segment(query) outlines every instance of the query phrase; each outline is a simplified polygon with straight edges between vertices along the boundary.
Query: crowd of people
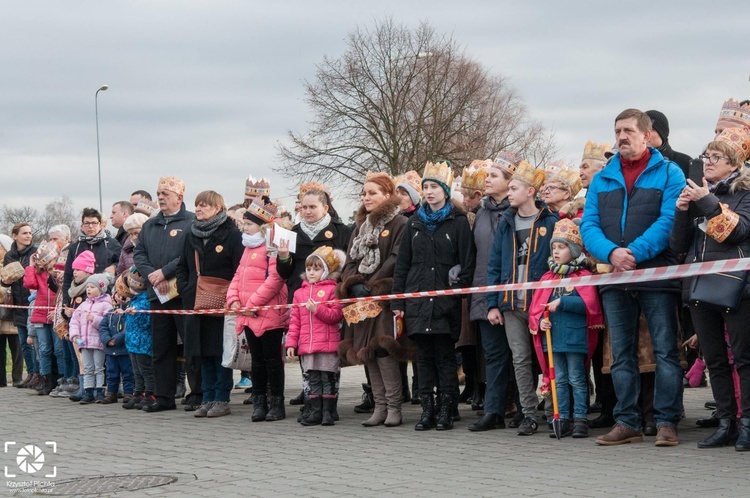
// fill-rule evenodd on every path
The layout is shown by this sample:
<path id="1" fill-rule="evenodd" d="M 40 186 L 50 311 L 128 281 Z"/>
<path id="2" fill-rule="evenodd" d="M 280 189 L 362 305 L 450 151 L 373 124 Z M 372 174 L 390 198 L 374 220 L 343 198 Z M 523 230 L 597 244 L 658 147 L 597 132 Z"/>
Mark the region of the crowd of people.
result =
<path id="1" fill-rule="evenodd" d="M 697 423 L 716 430 L 697 443 L 701 449 L 733 445 L 738 451 L 750 451 L 750 338 L 743 324 L 750 320 L 750 288 L 746 272 L 710 274 L 683 280 L 635 281 L 617 285 L 556 287 L 372 301 L 367 296 L 558 280 L 564 278 L 745 257 L 750 244 L 750 102 L 729 100 L 723 105 L 712 137 L 696 160 L 671 149 L 667 116 L 658 111 L 624 110 L 614 120 L 615 146 L 588 141 L 577 169 L 558 161 L 536 166 L 508 151 L 464 167 L 459 178 L 449 160 L 437 160 L 394 179 L 385 173 L 367 173 L 353 225 L 345 225 L 332 205 L 331 189 L 314 181 L 301 186 L 294 212 L 271 200 L 268 180 L 247 178 L 243 203 L 228 207 L 220 193 L 206 189 L 195 197 L 192 211 L 185 205 L 185 182 L 173 176 L 159 179 L 155 203 L 144 189 L 113 205 L 110 220 L 117 233 L 109 234 L 102 212 L 84 208 L 78 235 L 64 225 L 54 226 L 38 246 L 28 223 L 16 223 L 9 235 L 0 235 L 3 360 L 10 352 L 12 385 L 84 404 L 116 404 L 150 413 L 177 409 L 177 399 L 196 417 L 214 418 L 229 415 L 231 390 L 247 387 L 254 422 L 286 419 L 284 359 L 298 357 L 304 389 L 289 404 L 301 406 L 297 420 L 302 426 L 336 425 L 342 366 L 365 365 L 362 402 L 354 411 L 369 414 L 362 426 L 401 426 L 403 402 L 422 405 L 414 430 L 450 430 L 461 417 L 459 406 L 468 405 L 480 416 L 467 425 L 475 433 L 512 426 L 520 437 L 534 435 L 545 420 L 551 437 L 588 438 L 590 428 L 612 428 L 595 439 L 600 446 L 633 443 L 655 435 L 655 446 L 677 446 L 684 387 L 705 385 L 707 367 L 716 412 Z M 253 362 L 235 386 L 232 367 L 238 366 L 227 347 L 246 344 Z M 406 371 L 412 362 L 412 387 Z"/>

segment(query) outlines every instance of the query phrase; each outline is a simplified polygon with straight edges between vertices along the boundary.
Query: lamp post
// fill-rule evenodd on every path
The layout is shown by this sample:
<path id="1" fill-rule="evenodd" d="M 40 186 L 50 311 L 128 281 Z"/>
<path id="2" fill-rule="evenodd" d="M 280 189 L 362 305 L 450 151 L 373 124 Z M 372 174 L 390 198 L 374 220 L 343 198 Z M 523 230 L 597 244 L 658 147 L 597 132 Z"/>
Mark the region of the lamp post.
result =
<path id="1" fill-rule="evenodd" d="M 101 91 L 106 91 L 109 87 L 105 84 L 98 89 L 95 94 L 95 104 L 96 126 L 97 148 L 98 175 L 99 197 L 99 210 L 103 215 L 102 189 L 101 174 L 100 153 L 99 138 L 98 115 L 98 93 Z"/>

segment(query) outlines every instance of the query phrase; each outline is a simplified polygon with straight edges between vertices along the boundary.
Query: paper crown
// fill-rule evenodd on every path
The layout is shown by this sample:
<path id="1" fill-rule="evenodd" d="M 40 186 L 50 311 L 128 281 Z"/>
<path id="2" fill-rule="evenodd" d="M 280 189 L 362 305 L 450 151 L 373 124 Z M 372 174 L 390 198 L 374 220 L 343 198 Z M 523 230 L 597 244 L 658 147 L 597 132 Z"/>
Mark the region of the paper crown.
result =
<path id="1" fill-rule="evenodd" d="M 731 98 L 723 104 L 720 113 L 718 121 L 723 121 L 731 123 L 733 126 L 744 127 L 750 127 L 750 105 L 748 104 L 742 105 Z"/>
<path id="2" fill-rule="evenodd" d="M 450 161 L 438 161 L 434 163 L 428 161 L 424 169 L 422 177 L 422 185 L 426 181 L 435 181 L 443 184 L 450 189 L 453 183 L 454 175 Z"/>
<path id="3" fill-rule="evenodd" d="M 245 199 L 251 199 L 265 195 L 266 196 L 270 196 L 270 185 L 269 181 L 264 178 L 260 178 L 259 180 L 255 180 L 251 175 L 245 181 L 245 193 L 244 195 Z"/>
<path id="4" fill-rule="evenodd" d="M 557 239 L 562 239 L 570 242 L 582 247 L 583 243 L 579 226 L 573 221 L 567 218 L 563 218 L 563 219 L 555 223 L 553 231 L 552 240 Z"/>
<path id="5" fill-rule="evenodd" d="M 265 223 L 270 223 L 277 215 L 278 209 L 273 203 L 265 203 L 261 197 L 256 197 L 251 202 L 243 216 L 253 216 L 261 220 Z"/>
<path id="6" fill-rule="evenodd" d="M 545 170 L 546 179 L 548 180 L 557 175 L 562 171 L 571 169 L 567 164 L 560 160 L 556 160 L 548 164 Z"/>
<path id="7" fill-rule="evenodd" d="M 148 199 L 140 199 L 135 208 L 135 213 L 140 213 L 145 215 L 149 217 L 153 216 L 158 210 L 159 212 L 159 207 L 157 203 L 153 201 L 149 201 Z"/>
<path id="8" fill-rule="evenodd" d="M 328 246 L 321 246 L 315 250 L 308 258 L 315 257 L 322 260 L 329 272 L 333 272 L 342 267 L 346 257 L 344 251 L 336 250 Z"/>
<path id="9" fill-rule="evenodd" d="M 57 245 L 53 242 L 42 241 L 39 246 L 36 252 L 37 263 L 39 268 L 50 268 L 58 259 L 60 251 Z"/>
<path id="10" fill-rule="evenodd" d="M 135 266 L 132 266 L 129 272 L 124 273 L 127 277 L 127 283 L 131 293 L 135 294 L 139 294 L 143 292 L 146 288 L 146 281 L 140 274 L 137 270 Z"/>
<path id="11" fill-rule="evenodd" d="M 611 151 L 611 145 L 608 143 L 604 143 L 598 144 L 589 140 L 588 140 L 585 146 L 582 161 L 593 160 L 605 162 L 606 160 L 605 153 Z"/>
<path id="12" fill-rule="evenodd" d="M 314 182 L 305 183 L 300 186 L 298 197 L 300 200 L 310 191 L 314 190 L 318 190 L 326 193 L 331 201 L 333 200 L 331 192 L 329 188 L 322 184 L 318 182 L 312 181 Z"/>
<path id="13" fill-rule="evenodd" d="M 512 178 L 524 182 L 538 190 L 540 189 L 546 178 L 544 170 L 533 167 L 528 161 L 524 159 L 518 165 L 513 174 Z"/>
<path id="14" fill-rule="evenodd" d="M 119 295 L 124 299 L 127 299 L 133 297 L 133 293 L 130 288 L 127 281 L 127 273 L 123 273 L 116 279 L 115 284 L 115 292 Z"/>
<path id="15" fill-rule="evenodd" d="M 418 193 L 420 197 L 424 195 L 421 187 L 421 183 L 422 179 L 418 173 L 414 170 L 410 170 L 403 174 L 404 175 L 397 176 L 394 180 L 395 185 L 398 187 L 402 185 L 407 185 L 414 189 Z"/>
<path id="16" fill-rule="evenodd" d="M 157 190 L 167 190 L 175 193 L 179 195 L 184 195 L 185 189 L 185 183 L 178 178 L 174 177 L 160 177 Z"/>
<path id="17" fill-rule="evenodd" d="M 484 194 L 485 185 L 485 181 L 487 177 L 489 168 L 492 164 L 492 160 L 474 160 L 469 167 L 464 168 L 461 179 L 461 189 L 469 191 L 478 191 Z"/>
<path id="18" fill-rule="evenodd" d="M 509 152 L 505 151 L 501 151 L 491 164 L 492 167 L 498 168 L 512 175 L 518 166 L 519 160 L 515 155 Z"/>
<path id="19" fill-rule="evenodd" d="M 750 134 L 743 128 L 726 128 L 714 139 L 716 141 L 724 143 L 730 147 L 738 156 L 741 161 L 745 161 L 750 155 Z"/>
<path id="20" fill-rule="evenodd" d="M 559 172 L 552 178 L 562 183 L 570 190 L 572 197 L 575 197 L 582 188 L 580 175 L 576 170 L 567 169 Z"/>

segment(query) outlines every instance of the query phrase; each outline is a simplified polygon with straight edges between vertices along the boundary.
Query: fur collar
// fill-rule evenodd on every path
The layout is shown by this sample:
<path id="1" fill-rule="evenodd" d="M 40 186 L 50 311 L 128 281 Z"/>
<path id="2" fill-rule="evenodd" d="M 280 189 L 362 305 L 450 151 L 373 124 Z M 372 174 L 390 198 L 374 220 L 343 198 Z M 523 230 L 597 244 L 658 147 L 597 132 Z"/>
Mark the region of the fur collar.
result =
<path id="1" fill-rule="evenodd" d="M 374 226 L 384 219 L 388 218 L 396 210 L 398 210 L 400 200 L 398 196 L 394 194 L 382 204 L 370 213 L 370 223 Z M 357 212 L 355 220 L 358 227 L 363 224 L 368 214 L 362 204 Z"/>

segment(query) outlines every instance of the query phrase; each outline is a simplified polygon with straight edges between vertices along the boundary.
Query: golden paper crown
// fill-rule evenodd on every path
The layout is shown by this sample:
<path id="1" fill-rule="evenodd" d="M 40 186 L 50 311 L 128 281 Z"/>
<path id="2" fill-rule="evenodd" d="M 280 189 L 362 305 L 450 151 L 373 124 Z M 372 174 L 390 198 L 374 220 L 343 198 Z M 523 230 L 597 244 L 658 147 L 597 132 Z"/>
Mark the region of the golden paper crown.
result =
<path id="1" fill-rule="evenodd" d="M 308 258 L 312 257 L 316 257 L 323 261 L 329 272 L 333 272 L 343 266 L 345 256 L 343 252 L 339 250 L 335 250 L 328 246 L 321 246 L 315 250 Z"/>
<path id="2" fill-rule="evenodd" d="M 135 208 L 135 213 L 140 213 L 150 217 L 160 210 L 157 202 L 151 201 L 147 199 L 140 199 Z"/>
<path id="3" fill-rule="evenodd" d="M 503 170 L 509 174 L 513 174 L 518 166 L 519 160 L 515 155 L 509 152 L 505 151 L 501 151 L 498 155 L 493 161 L 491 166 Z"/>
<path id="4" fill-rule="evenodd" d="M 488 169 L 492 164 L 492 160 L 473 160 L 469 167 L 464 168 L 461 179 L 461 188 L 468 191 L 478 191 L 484 194 L 485 183 L 488 173 Z"/>
<path id="5" fill-rule="evenodd" d="M 245 182 L 245 193 L 244 195 L 245 199 L 251 199 L 262 196 L 270 196 L 270 185 L 269 181 L 263 178 L 256 180 L 250 175 Z"/>
<path id="6" fill-rule="evenodd" d="M 591 160 L 606 162 L 605 153 L 611 151 L 611 145 L 608 143 L 604 143 L 598 144 L 589 140 L 588 140 L 585 146 L 582 161 Z"/>
<path id="7" fill-rule="evenodd" d="M 580 175 L 579 175 L 578 171 L 568 169 L 560 171 L 556 176 L 555 174 L 554 179 L 564 184 L 570 190 L 572 197 L 575 197 L 582 188 Z"/>
<path id="8" fill-rule="evenodd" d="M 750 155 L 750 134 L 743 128 L 726 128 L 714 139 L 716 141 L 724 143 L 730 147 L 738 156 L 741 161 L 745 161 Z"/>
<path id="9" fill-rule="evenodd" d="M 583 247 L 583 243 L 579 226 L 571 220 L 567 218 L 564 218 L 555 223 L 553 231 L 552 240 L 557 239 L 563 239 L 579 246 Z"/>
<path id="10" fill-rule="evenodd" d="M 314 190 L 318 190 L 323 192 L 327 194 L 330 201 L 333 201 L 330 189 L 324 185 L 317 182 L 313 181 L 311 182 L 302 184 L 299 191 L 298 198 L 301 200 L 309 191 Z"/>
<path id="11" fill-rule="evenodd" d="M 120 295 L 124 299 L 128 299 L 133 297 L 133 293 L 130 288 L 127 281 L 127 273 L 123 273 L 115 280 L 115 292 Z"/>
<path id="12" fill-rule="evenodd" d="M 514 173 L 512 178 L 524 182 L 538 190 L 540 189 L 546 178 L 545 171 L 539 168 L 534 168 L 528 161 L 524 159 L 518 165 Z"/>
<path id="13" fill-rule="evenodd" d="M 439 161 L 434 163 L 428 161 L 425 166 L 422 177 L 422 185 L 426 181 L 433 181 L 441 183 L 450 189 L 453 183 L 454 175 L 450 161 Z"/>
<path id="14" fill-rule="evenodd" d="M 402 184 L 408 185 L 414 189 L 419 195 L 421 197 L 423 196 L 423 192 L 421 187 L 421 183 L 422 179 L 418 173 L 414 170 L 410 170 L 404 174 L 397 177 L 393 180 L 397 188 Z"/>
<path id="15" fill-rule="evenodd" d="M 546 179 L 548 180 L 558 175 L 561 171 L 570 169 L 567 164 L 560 160 L 556 160 L 548 164 L 545 170 Z"/>
<path id="16" fill-rule="evenodd" d="M 185 183 L 178 178 L 174 177 L 161 177 L 157 189 L 157 190 L 164 189 L 175 193 L 179 195 L 184 195 L 185 187 Z"/>
<path id="17" fill-rule="evenodd" d="M 265 223 L 270 223 L 277 215 L 277 207 L 271 203 L 266 204 L 261 197 L 255 197 L 248 207 L 245 214 L 246 215 L 250 214 L 260 219 Z"/>
<path id="18" fill-rule="evenodd" d="M 742 105 L 731 98 L 723 104 L 720 112 L 719 121 L 725 121 L 730 123 L 734 126 L 743 127 L 750 127 L 750 105 L 746 104 Z"/>

